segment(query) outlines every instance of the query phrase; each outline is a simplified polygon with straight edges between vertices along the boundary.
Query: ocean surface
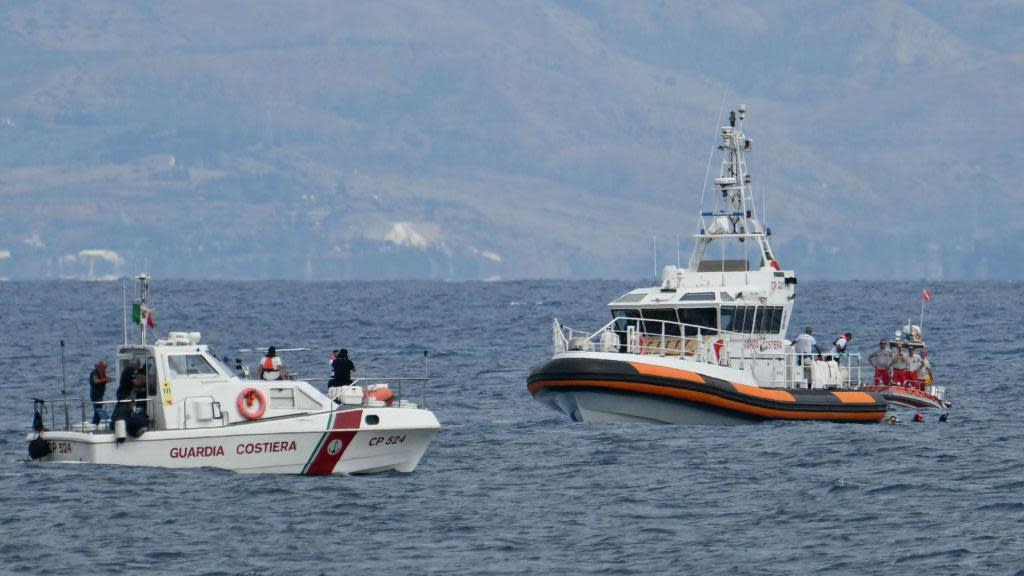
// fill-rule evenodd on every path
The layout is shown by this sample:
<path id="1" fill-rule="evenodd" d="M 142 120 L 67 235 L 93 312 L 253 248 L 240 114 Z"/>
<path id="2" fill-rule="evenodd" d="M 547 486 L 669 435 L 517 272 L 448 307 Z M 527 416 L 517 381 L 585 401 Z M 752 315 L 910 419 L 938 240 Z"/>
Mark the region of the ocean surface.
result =
<path id="1" fill-rule="evenodd" d="M 430 350 L 428 403 L 444 426 L 415 473 L 354 477 L 251 476 L 216 470 L 176 470 L 26 463 L 25 434 L 31 429 L 32 396 L 55 397 L 61 388 L 60 338 L 66 340 L 68 384 L 76 395 L 84 393 L 86 377 L 97 358 L 111 358 L 122 337 L 122 284 L 66 282 L 0 283 L 0 369 L 5 400 L 0 405 L 0 574 L 556 574 L 1024 574 L 1024 317 L 1024 285 L 1017 283 L 800 283 L 790 337 L 807 324 L 828 344 L 841 329 L 855 332 L 852 348 L 865 352 L 920 311 L 920 289 L 933 289 L 924 324 L 937 379 L 952 391 L 956 405 L 947 424 L 931 414 L 923 424 L 876 425 L 774 423 L 729 427 L 578 424 L 532 400 L 526 389 L 526 372 L 551 354 L 551 318 L 578 328 L 597 328 L 610 317 L 605 304 L 639 283 L 614 281 L 458 283 L 426 282 L 307 283 L 155 281 L 152 298 L 158 330 L 197 330 L 219 354 L 234 357 L 239 349 L 266 346 L 312 348 L 284 359 L 305 377 L 325 376 L 330 349 L 347 347 L 361 375 L 420 376 L 425 370 L 421 351 Z"/>

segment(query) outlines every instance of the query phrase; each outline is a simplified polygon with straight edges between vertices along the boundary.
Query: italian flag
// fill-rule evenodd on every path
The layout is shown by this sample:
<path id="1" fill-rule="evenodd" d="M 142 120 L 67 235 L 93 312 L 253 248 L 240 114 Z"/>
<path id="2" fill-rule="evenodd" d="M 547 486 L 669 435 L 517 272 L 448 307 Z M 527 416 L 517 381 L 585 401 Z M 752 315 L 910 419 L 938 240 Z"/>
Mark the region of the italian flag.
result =
<path id="1" fill-rule="evenodd" d="M 145 323 L 147 327 L 152 328 L 156 327 L 152 312 L 149 308 L 145 307 L 138 303 L 134 303 L 132 309 L 132 319 L 134 323 L 141 325 Z"/>

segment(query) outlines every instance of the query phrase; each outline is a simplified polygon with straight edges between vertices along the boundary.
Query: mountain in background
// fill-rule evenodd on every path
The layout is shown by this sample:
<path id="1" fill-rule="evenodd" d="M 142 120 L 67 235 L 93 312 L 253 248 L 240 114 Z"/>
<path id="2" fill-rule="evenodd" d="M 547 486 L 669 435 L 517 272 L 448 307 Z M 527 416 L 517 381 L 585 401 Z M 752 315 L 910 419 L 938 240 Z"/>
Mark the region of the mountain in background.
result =
<path id="1" fill-rule="evenodd" d="M 0 278 L 107 277 L 144 269 L 160 277 L 337 279 L 396 278 L 650 277 L 656 236 L 660 263 L 675 262 L 679 237 L 685 259 L 721 111 L 745 103 L 750 110 L 745 129 L 755 142 L 750 161 L 756 194 L 763 195 L 780 263 L 809 278 L 968 279 L 1024 277 L 1024 196 L 1020 190 L 1024 87 L 1024 6 L 1012 0 L 941 4 L 926 2 L 620 2 L 599 2 L 145 3 L 7 3 L 0 15 Z"/>

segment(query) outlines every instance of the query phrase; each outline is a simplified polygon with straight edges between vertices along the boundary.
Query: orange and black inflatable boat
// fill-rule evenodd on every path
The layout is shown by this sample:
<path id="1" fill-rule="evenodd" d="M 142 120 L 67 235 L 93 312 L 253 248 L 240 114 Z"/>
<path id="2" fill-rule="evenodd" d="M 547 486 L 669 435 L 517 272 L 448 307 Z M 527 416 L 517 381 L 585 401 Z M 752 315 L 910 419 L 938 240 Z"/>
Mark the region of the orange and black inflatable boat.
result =
<path id="1" fill-rule="evenodd" d="M 528 390 L 535 398 L 568 415 L 575 421 L 638 422 L 658 422 L 682 424 L 736 424 L 772 420 L 811 420 L 845 422 L 880 422 L 886 414 L 887 404 L 879 395 L 867 391 L 851 390 L 768 388 L 748 385 L 694 371 L 645 363 L 595 358 L 584 353 L 577 357 L 560 356 L 534 368 L 528 376 Z M 742 375 L 739 370 L 727 370 Z"/>

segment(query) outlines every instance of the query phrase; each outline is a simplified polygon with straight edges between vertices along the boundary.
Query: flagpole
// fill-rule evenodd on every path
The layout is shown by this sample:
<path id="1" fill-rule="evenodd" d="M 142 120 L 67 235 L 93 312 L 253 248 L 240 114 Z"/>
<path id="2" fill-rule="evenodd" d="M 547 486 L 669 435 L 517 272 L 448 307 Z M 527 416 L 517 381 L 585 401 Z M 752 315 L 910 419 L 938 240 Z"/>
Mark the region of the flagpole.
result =
<path id="1" fill-rule="evenodd" d="M 127 312 L 127 301 L 126 292 L 127 278 L 122 278 L 123 296 L 122 308 L 123 318 L 124 342 L 125 347 L 128 345 Z"/>
<path id="2" fill-rule="evenodd" d="M 922 295 L 921 304 L 921 311 L 919 328 L 921 332 L 923 338 L 923 321 L 925 305 L 926 300 Z"/>

